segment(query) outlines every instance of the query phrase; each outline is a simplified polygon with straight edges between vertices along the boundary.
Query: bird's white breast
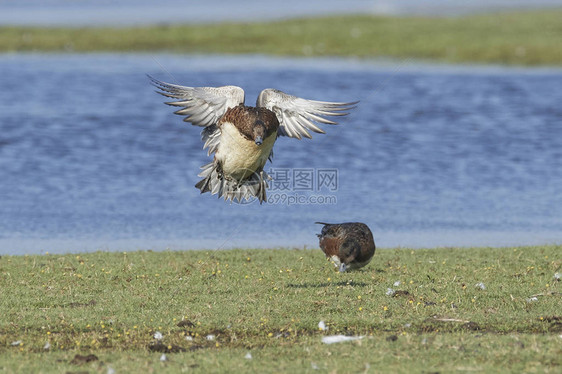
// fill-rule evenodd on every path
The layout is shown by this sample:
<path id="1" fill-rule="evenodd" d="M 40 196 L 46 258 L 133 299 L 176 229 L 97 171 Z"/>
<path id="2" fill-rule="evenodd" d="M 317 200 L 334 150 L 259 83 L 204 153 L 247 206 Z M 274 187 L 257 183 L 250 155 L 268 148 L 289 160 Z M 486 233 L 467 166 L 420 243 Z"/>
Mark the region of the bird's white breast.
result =
<path id="1" fill-rule="evenodd" d="M 221 130 L 220 143 L 216 155 L 217 160 L 221 162 L 223 173 L 238 180 L 242 180 L 248 177 L 255 171 L 264 166 L 268 158 L 276 139 L 276 131 L 264 140 L 260 147 L 252 140 L 245 138 L 233 124 L 226 122 L 221 125 Z"/>

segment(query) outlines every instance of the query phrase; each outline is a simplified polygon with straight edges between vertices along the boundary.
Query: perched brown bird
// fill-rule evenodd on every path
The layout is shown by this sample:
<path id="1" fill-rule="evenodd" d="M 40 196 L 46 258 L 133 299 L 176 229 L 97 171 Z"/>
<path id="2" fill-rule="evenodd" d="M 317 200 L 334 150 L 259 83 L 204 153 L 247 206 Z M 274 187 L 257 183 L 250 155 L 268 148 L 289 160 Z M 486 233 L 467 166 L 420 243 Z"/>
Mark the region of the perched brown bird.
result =
<path id="1" fill-rule="evenodd" d="M 204 148 L 208 148 L 208 155 L 214 154 L 213 161 L 203 166 L 199 176 L 204 178 L 195 185 L 202 193 L 209 192 L 230 201 L 242 201 L 257 197 L 261 203 L 266 200 L 267 180 L 271 179 L 263 169 L 268 159 L 272 160 L 274 143 L 280 135 L 298 139 L 303 137 L 311 138 L 310 132 L 325 133 L 317 124 L 337 124 L 325 118 L 329 116 L 343 116 L 357 103 L 328 102 L 309 100 L 290 95 L 275 89 L 264 89 L 259 95 L 255 107 L 244 106 L 245 94 L 242 88 L 235 86 L 211 87 L 190 87 L 166 83 L 149 77 L 159 93 L 175 100 L 165 104 L 181 108 L 174 113 L 185 116 L 184 121 L 203 127 L 202 136 Z"/>
<path id="2" fill-rule="evenodd" d="M 340 272 L 344 272 L 348 269 L 355 269 L 360 268 L 366 265 L 371 261 L 376 249 L 372 233 L 366 224 L 355 222 L 336 224 L 331 224 L 320 222 L 315 223 L 324 225 L 320 234 L 318 234 L 320 247 L 327 257 L 331 259 Z"/>

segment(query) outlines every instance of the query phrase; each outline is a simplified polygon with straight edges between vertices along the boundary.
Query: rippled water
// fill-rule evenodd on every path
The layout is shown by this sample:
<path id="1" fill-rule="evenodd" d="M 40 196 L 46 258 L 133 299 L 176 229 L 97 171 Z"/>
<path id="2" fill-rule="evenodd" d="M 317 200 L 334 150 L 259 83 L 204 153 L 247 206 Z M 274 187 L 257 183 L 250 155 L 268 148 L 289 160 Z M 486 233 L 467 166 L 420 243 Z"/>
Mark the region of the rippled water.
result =
<path id="1" fill-rule="evenodd" d="M 317 246 L 315 221 L 363 221 L 373 229 L 378 246 L 517 245 L 562 242 L 562 70 L 546 69 L 460 68 L 320 59 L 306 60 L 276 59 L 257 56 L 243 57 L 155 55 L 17 55 L 0 55 L 0 253 L 25 253 L 106 250 L 221 248 L 240 246 Z M 260 90 L 270 86 L 307 98 L 338 101 L 362 100 L 357 108 L 337 126 L 326 127 L 327 135 L 315 135 L 313 141 L 282 138 L 276 143 L 273 163 L 266 166 L 295 172 L 294 168 L 337 170 L 338 190 L 296 191 L 294 183 L 289 191 L 270 191 L 271 196 L 331 197 L 325 204 L 230 204 L 195 189 L 200 165 L 209 162 L 199 137 L 199 129 L 182 122 L 150 87 L 146 73 L 164 80 L 197 86 L 233 84 L 246 88 L 247 104 L 252 104 Z"/>

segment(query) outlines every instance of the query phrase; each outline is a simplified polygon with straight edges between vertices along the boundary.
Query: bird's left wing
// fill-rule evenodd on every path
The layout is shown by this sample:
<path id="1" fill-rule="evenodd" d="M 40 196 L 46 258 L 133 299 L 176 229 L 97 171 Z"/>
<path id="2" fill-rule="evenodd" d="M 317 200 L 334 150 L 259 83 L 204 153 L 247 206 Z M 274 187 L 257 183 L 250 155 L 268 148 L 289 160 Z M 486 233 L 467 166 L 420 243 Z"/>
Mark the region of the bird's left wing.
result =
<path id="1" fill-rule="evenodd" d="M 242 88 L 235 86 L 209 87 L 190 87 L 167 83 L 158 80 L 149 76 L 152 83 L 158 90 L 157 92 L 162 95 L 174 99 L 178 100 L 165 103 L 169 105 L 182 108 L 173 113 L 185 116 L 184 121 L 192 123 L 194 125 L 204 127 L 215 125 L 228 109 L 232 108 L 244 103 L 244 92 Z"/>
<path id="2" fill-rule="evenodd" d="M 316 123 L 329 124 L 336 124 L 336 122 L 326 119 L 325 116 L 343 116 L 349 114 L 344 111 L 352 109 L 357 102 L 344 103 L 342 102 L 329 102 L 309 100 L 290 95 L 275 89 L 264 89 L 258 97 L 256 106 L 267 108 L 275 113 L 280 123 L 279 134 L 299 139 L 303 137 L 312 138 L 309 130 L 318 133 L 325 133 L 322 129 L 316 125 Z"/>

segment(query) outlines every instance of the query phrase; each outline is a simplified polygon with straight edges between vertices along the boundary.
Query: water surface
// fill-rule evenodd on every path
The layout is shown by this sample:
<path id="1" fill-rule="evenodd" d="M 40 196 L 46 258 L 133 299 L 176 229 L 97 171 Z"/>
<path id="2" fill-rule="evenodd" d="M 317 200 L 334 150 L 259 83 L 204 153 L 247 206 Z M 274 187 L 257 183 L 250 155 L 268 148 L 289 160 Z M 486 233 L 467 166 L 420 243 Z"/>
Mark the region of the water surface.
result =
<path id="1" fill-rule="evenodd" d="M 0 105 L 0 253 L 28 253 L 106 250 L 226 248 L 236 247 L 317 246 L 315 221 L 363 221 L 373 229 L 377 244 L 382 247 L 405 246 L 417 247 L 562 243 L 562 71 L 554 69 L 505 69 L 497 67 L 476 68 L 365 62 L 342 59 L 280 59 L 257 56 L 239 57 L 159 55 L 50 55 L 16 54 L 0 56 L 1 84 Z M 338 187 L 300 191 L 293 184 L 289 190 L 270 191 L 270 196 L 330 197 L 322 203 L 230 204 L 206 194 L 200 195 L 195 186 L 200 166 L 210 161 L 200 142 L 199 129 L 181 121 L 147 82 L 146 72 L 162 80 L 197 86 L 235 84 L 246 89 L 247 104 L 252 104 L 262 88 L 272 87 L 307 98 L 337 101 L 361 100 L 357 108 L 337 126 L 325 126 L 327 135 L 315 135 L 313 141 L 282 138 L 276 143 L 272 167 L 282 170 L 337 170 Z"/>

